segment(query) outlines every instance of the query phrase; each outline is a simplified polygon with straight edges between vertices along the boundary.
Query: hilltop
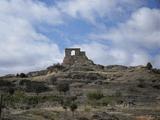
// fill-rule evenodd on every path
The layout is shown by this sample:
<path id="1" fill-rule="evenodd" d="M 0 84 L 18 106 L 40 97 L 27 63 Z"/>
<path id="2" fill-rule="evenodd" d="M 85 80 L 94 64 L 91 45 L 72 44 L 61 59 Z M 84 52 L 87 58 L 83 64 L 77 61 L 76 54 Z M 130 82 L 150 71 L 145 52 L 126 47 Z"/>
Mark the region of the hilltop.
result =
<path id="1" fill-rule="evenodd" d="M 44 70 L 32 72 L 25 74 L 23 73 L 15 75 L 10 75 L 4 76 L 0 78 L 0 90 L 4 93 L 12 88 L 15 91 L 13 95 L 7 98 L 8 102 L 7 109 L 4 109 L 4 117 L 8 116 L 8 119 L 25 120 L 37 120 L 35 119 L 49 120 L 90 120 L 141 120 L 141 116 L 145 120 L 159 120 L 160 118 L 160 70 L 156 69 L 153 69 L 151 64 L 147 64 L 146 66 L 140 66 L 130 67 L 119 65 L 115 65 L 105 66 L 96 64 L 86 56 L 85 52 L 80 50 L 79 48 L 67 48 L 65 51 L 65 57 L 62 64 L 55 64 L 51 66 Z M 77 97 L 73 100 L 78 106 L 77 112 L 78 111 L 74 117 L 71 114 L 69 110 L 66 112 L 61 105 L 61 100 L 69 99 L 66 97 Z M 65 83 L 70 87 L 65 94 L 59 92 L 57 88 L 59 85 Z"/>

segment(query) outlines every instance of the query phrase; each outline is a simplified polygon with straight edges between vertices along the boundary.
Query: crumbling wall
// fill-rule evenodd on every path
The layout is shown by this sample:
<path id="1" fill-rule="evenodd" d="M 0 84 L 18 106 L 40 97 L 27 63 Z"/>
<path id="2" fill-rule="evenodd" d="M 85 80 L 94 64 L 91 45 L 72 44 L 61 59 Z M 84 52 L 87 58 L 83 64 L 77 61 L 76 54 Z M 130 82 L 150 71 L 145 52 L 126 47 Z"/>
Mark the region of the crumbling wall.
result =
<path id="1" fill-rule="evenodd" d="M 66 65 L 81 64 L 85 64 L 94 63 L 92 61 L 87 58 L 85 51 L 81 51 L 80 48 L 66 48 L 65 51 L 65 55 L 62 65 Z M 75 54 L 72 54 L 73 53 Z"/>
<path id="2" fill-rule="evenodd" d="M 65 57 L 71 57 L 73 55 L 71 54 L 73 50 L 75 52 L 75 56 L 79 56 L 80 54 L 80 48 L 66 48 L 65 51 Z"/>

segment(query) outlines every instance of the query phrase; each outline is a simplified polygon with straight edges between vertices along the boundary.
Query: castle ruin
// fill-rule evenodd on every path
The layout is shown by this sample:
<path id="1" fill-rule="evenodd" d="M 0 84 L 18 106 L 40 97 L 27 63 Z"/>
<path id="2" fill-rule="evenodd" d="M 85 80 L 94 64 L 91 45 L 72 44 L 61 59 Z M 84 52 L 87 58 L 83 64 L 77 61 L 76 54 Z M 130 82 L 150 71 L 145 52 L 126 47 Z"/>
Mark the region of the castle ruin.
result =
<path id="1" fill-rule="evenodd" d="M 81 64 L 93 64 L 93 62 L 92 61 L 87 58 L 89 57 L 87 57 L 85 52 L 80 50 L 80 48 L 66 48 L 65 51 L 65 56 L 62 64 L 65 65 Z"/>

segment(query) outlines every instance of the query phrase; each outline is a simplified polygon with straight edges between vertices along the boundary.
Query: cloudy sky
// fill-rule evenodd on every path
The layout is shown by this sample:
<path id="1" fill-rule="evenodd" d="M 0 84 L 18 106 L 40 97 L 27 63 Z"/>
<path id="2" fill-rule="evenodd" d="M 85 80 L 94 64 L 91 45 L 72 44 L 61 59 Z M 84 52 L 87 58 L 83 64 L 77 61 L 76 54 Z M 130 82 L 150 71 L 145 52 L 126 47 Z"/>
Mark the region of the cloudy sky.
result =
<path id="1" fill-rule="evenodd" d="M 43 69 L 50 65 L 62 61 L 64 54 L 64 48 L 69 47 L 80 47 L 87 52 L 88 57 L 96 63 L 105 65 L 116 64 L 127 65 L 129 66 L 146 64 L 149 60 L 156 67 L 160 68 L 160 0 L 0 0 L 0 75 L 11 73 L 24 72 L 35 70 Z"/>

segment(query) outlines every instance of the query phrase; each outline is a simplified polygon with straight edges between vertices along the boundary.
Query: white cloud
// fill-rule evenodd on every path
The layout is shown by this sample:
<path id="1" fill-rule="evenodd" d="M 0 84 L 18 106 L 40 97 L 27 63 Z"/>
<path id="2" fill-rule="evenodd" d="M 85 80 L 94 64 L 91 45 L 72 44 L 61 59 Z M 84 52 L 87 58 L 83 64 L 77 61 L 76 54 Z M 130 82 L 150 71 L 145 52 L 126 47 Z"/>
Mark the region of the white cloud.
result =
<path id="1" fill-rule="evenodd" d="M 137 53 L 133 53 L 132 56 L 133 56 L 131 60 L 132 62 L 130 64 L 131 66 L 142 65 L 146 65 L 149 61 L 150 63 L 150 59 L 148 54 L 144 53 L 140 53 L 136 52 Z M 141 52 L 140 50 L 139 52 Z"/>
<path id="2" fill-rule="evenodd" d="M 73 47 L 78 47 L 85 51 L 86 51 L 86 53 L 89 58 L 90 59 L 94 61 L 96 63 L 103 64 L 108 60 L 106 60 L 108 55 L 107 54 L 106 50 L 107 51 L 108 51 L 108 47 L 104 45 L 97 43 L 92 43 L 90 44 L 85 44 L 73 45 Z M 104 59 L 101 59 L 102 58 Z"/>
<path id="3" fill-rule="evenodd" d="M 43 22 L 51 24 L 61 24 L 63 22 L 61 17 L 62 17 L 60 12 L 56 7 L 52 6 L 48 7 L 47 5 L 42 2 L 31 0 L 0 0 L 0 6 L 1 4 L 0 11 L 1 15 L 8 15 L 25 19 L 33 23 L 39 23 Z"/>
<path id="4" fill-rule="evenodd" d="M 132 14 L 131 18 L 126 22 L 125 23 L 121 23 L 118 27 L 110 29 L 111 30 L 106 31 L 106 33 L 100 34 L 99 35 L 93 34 L 90 37 L 94 39 L 99 39 L 110 40 L 114 42 L 116 44 L 127 44 L 134 45 L 132 44 L 140 45 L 143 47 L 151 48 L 154 47 L 160 47 L 160 10 L 158 9 L 142 8 Z"/>
<path id="5" fill-rule="evenodd" d="M 97 17 L 101 18 L 112 19 L 115 17 L 116 18 L 129 13 L 126 13 L 130 11 L 131 11 L 142 5 L 143 2 L 144 4 L 144 1 L 134 0 L 135 1 L 127 0 L 67 0 L 64 2 L 58 2 L 58 8 L 64 13 L 75 18 L 81 18 L 86 20 L 90 22 L 95 24 L 96 22 Z"/>
<path id="6" fill-rule="evenodd" d="M 123 23 L 119 24 L 119 26 L 117 27 L 111 28 L 101 34 L 94 34 L 94 33 L 90 35 L 90 38 L 94 40 L 106 40 L 111 42 L 113 46 L 113 47 L 118 48 L 130 53 L 133 57 L 133 59 L 131 63 L 126 63 L 128 62 L 124 63 L 128 65 L 133 65 L 144 64 L 149 61 L 153 61 L 153 64 L 156 58 L 149 53 L 151 52 L 155 52 L 159 47 L 160 49 L 160 11 L 159 9 L 141 8 L 132 14 L 130 19 Z M 155 64 L 156 67 L 159 67 L 157 66 L 159 65 Z"/>
<path id="7" fill-rule="evenodd" d="M 31 0 L 23 1 L 25 0 L 1 0 L 0 3 L 1 7 L 0 8 L 0 59 L 0 75 L 4 74 L 21 72 L 25 72 L 44 68 L 54 63 L 60 62 L 61 58 L 62 60 L 62 55 L 60 51 L 58 46 L 46 36 L 41 33 L 37 32 L 36 27 L 33 25 L 36 24 L 40 25 L 42 23 L 46 23 L 52 25 L 56 25 L 61 23 L 61 21 L 59 17 L 59 14 L 56 9 L 52 8 L 50 8 L 39 2 L 34 2 Z"/>
<path id="8" fill-rule="evenodd" d="M 63 25 L 66 21 L 65 17 L 78 18 L 92 23 L 97 24 L 97 18 L 110 19 L 124 15 L 142 5 L 139 0 L 75 0 L 57 1 L 57 4 L 48 6 L 42 2 L 35 0 L 0 0 L 0 65 L 0 74 L 23 72 L 29 71 L 46 67 L 61 60 L 63 55 L 61 53 L 58 46 L 51 40 L 43 34 L 37 31 L 36 26 L 39 26 L 43 24 L 56 25 Z M 114 45 L 112 46 L 108 46 L 95 42 L 89 44 L 85 44 L 75 45 L 81 47 L 87 52 L 89 58 L 93 59 L 96 63 L 103 64 L 115 64 L 132 65 L 143 64 L 150 60 L 150 56 L 143 48 L 143 47 L 147 48 L 160 47 L 160 42 L 159 37 L 160 33 L 160 15 L 159 10 L 146 8 L 142 8 L 133 14 L 131 18 L 125 23 L 120 24 L 117 28 L 110 29 L 110 30 L 103 34 L 97 35 L 93 35 L 95 39 L 100 39 L 111 40 Z M 159 58 L 158 55 L 154 63 L 158 63 Z"/>
<path id="9" fill-rule="evenodd" d="M 160 53 L 155 57 L 154 64 L 154 65 L 158 67 L 159 69 L 160 67 Z"/>
<path id="10" fill-rule="evenodd" d="M 81 44 L 72 46 L 75 47 L 79 47 L 86 51 L 87 56 L 91 59 L 96 63 L 98 64 L 109 65 L 117 64 L 120 65 L 134 66 L 135 65 L 146 65 L 146 63 L 150 61 L 150 56 L 149 58 L 148 54 L 141 50 L 133 51 L 128 50 L 128 51 L 122 48 L 115 48 L 111 46 L 107 46 L 99 43 L 97 42 L 93 42 L 88 44 Z"/>

